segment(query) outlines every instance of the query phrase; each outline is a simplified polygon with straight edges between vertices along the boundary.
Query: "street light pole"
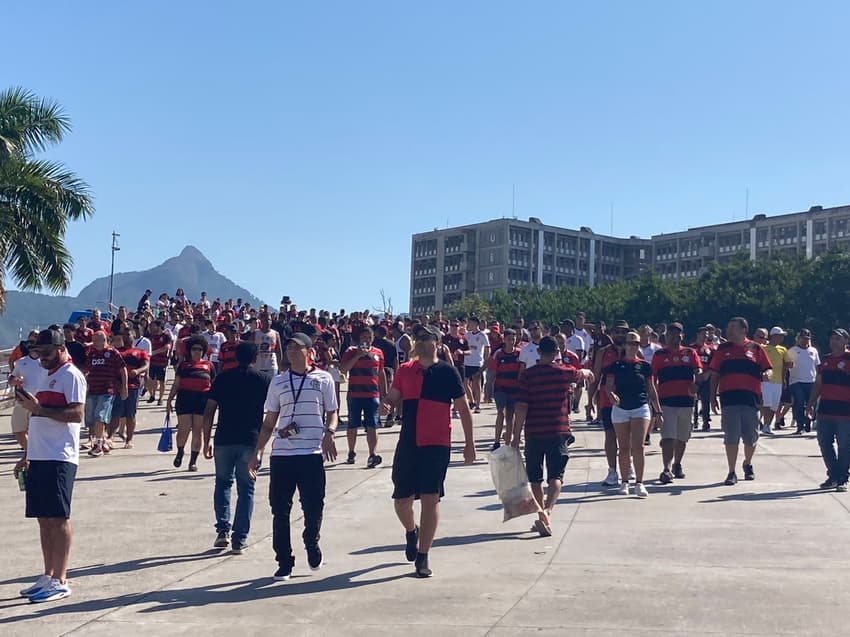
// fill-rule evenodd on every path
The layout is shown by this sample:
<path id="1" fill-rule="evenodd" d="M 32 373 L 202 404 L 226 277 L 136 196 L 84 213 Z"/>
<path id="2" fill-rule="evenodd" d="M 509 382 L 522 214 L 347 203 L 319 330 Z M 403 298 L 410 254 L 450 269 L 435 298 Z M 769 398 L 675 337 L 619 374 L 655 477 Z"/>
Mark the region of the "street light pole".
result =
<path id="1" fill-rule="evenodd" d="M 111 258 L 111 267 L 109 283 L 108 306 L 107 313 L 111 315 L 112 313 L 113 300 L 114 282 L 115 253 L 121 249 L 117 244 L 117 238 L 121 235 L 113 230 L 112 235 Z"/>

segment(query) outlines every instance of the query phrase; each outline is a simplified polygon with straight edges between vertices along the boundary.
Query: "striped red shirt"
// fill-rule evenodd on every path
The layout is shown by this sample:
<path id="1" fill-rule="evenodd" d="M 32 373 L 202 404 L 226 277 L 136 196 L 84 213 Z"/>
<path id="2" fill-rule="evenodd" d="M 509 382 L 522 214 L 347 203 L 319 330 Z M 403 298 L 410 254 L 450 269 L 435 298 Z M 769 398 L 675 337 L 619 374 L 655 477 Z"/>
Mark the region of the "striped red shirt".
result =
<path id="1" fill-rule="evenodd" d="M 519 379 L 521 368 L 521 364 L 519 360 L 520 349 L 515 347 L 512 351 L 507 352 L 502 348 L 495 351 L 490 358 L 490 369 L 495 373 L 494 382 L 494 390 L 511 394 L 516 393 L 519 387 Z"/>
<path id="2" fill-rule="evenodd" d="M 369 356 L 360 357 L 348 373 L 348 398 L 380 398 L 379 383 L 379 374 L 383 374 L 384 366 L 383 354 L 379 348 L 371 347 L 369 351 Z M 340 364 L 344 364 L 359 352 L 359 347 L 351 347 L 344 353 Z"/>
<path id="3" fill-rule="evenodd" d="M 110 346 L 100 351 L 93 348 L 88 349 L 86 360 L 85 371 L 87 376 L 88 394 L 93 395 L 114 394 L 116 389 L 120 389 L 120 371 L 126 367 L 124 360 L 118 351 Z"/>
<path id="4" fill-rule="evenodd" d="M 144 351 L 132 347 L 128 347 L 120 350 L 118 350 L 122 357 L 128 369 L 128 389 L 138 389 L 140 386 L 140 377 L 129 375 L 129 371 L 139 369 L 145 365 L 149 360 L 149 355 Z"/>
<path id="5" fill-rule="evenodd" d="M 773 368 L 762 347 L 753 341 L 747 340 L 741 346 L 728 341 L 720 344 L 711 359 L 710 369 L 719 374 L 718 389 L 721 406 L 743 405 L 758 407 L 762 401 L 761 385 L 763 372 Z"/>
<path id="6" fill-rule="evenodd" d="M 692 407 L 694 403 L 694 398 L 691 394 L 696 372 L 702 370 L 702 365 L 698 352 L 688 347 L 680 347 L 676 349 L 664 348 L 656 351 L 652 359 L 652 375 L 657 379 L 660 404 L 672 407 Z"/>
<path id="7" fill-rule="evenodd" d="M 236 349 L 239 344 L 239 341 L 229 342 L 231 341 L 226 341 L 220 346 L 219 353 L 219 370 L 224 371 L 237 368 L 238 366 L 238 362 L 236 358 Z"/>
<path id="8" fill-rule="evenodd" d="M 601 350 L 600 355 L 602 358 L 601 372 L 598 387 L 600 388 L 597 392 L 598 407 L 600 410 L 613 407 L 607 391 L 603 390 L 606 384 L 607 378 L 604 371 L 616 362 L 621 359 L 622 355 L 613 344 L 605 347 Z"/>
<path id="9" fill-rule="evenodd" d="M 821 379 L 821 386 L 817 414 L 817 419 L 838 419 L 845 420 L 850 419 L 850 352 L 845 352 L 839 356 L 829 355 L 824 359 L 818 369 Z"/>
<path id="10" fill-rule="evenodd" d="M 516 401 L 528 404 L 525 426 L 526 438 L 551 439 L 570 434 L 570 421 L 569 423 L 571 386 L 579 380 L 579 374 L 576 368 L 553 362 L 549 364 L 539 364 L 525 370 L 520 376 Z"/>
<path id="11" fill-rule="evenodd" d="M 178 367 L 176 371 L 176 376 L 180 379 L 179 384 L 179 391 L 206 392 L 210 391 L 214 370 L 213 364 L 209 360 L 203 359 L 198 361 L 183 361 Z"/>
<path id="12" fill-rule="evenodd" d="M 149 340 L 151 341 L 152 351 L 154 352 L 172 342 L 172 336 L 167 332 L 163 332 L 158 335 L 150 335 Z M 168 352 L 165 351 L 160 353 L 154 353 L 151 355 L 150 364 L 153 367 L 165 368 L 168 364 Z"/>

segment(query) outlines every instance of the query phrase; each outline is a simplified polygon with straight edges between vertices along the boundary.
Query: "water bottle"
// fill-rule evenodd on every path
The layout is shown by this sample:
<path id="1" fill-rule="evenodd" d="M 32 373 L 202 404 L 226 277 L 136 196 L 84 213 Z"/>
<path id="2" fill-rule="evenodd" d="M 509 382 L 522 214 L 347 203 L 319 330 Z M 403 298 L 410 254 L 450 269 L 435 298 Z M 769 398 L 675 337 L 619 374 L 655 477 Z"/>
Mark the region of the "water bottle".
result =
<path id="1" fill-rule="evenodd" d="M 18 474 L 18 478 L 19 490 L 22 492 L 26 491 L 26 470 L 22 469 Z"/>

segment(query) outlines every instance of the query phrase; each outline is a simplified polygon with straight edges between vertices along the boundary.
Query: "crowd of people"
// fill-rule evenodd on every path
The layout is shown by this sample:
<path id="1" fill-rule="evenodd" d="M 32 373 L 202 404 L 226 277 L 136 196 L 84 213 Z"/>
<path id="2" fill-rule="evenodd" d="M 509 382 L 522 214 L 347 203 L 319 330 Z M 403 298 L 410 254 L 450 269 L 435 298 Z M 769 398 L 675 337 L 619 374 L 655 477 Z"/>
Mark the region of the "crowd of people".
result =
<path id="1" fill-rule="evenodd" d="M 652 431 L 660 432 L 662 454 L 661 485 L 686 478 L 682 463 L 693 430 L 711 431 L 712 417 L 719 414 L 727 458 L 726 486 L 738 483 L 738 455 L 743 442 L 743 479 L 755 480 L 753 461 L 759 435 L 777 435 L 792 422 L 791 436 L 811 431 L 814 422 L 828 476 L 820 487 L 846 492 L 850 467 L 850 336 L 843 328 L 832 329 L 824 352 L 814 348 L 810 331 L 800 328 L 786 349 L 787 332 L 779 326 L 752 330 L 744 317 L 731 318 L 723 331 L 710 324 L 688 332 L 679 321 L 633 329 L 626 320 L 589 323 L 582 312 L 551 326 L 517 317 L 509 326 L 472 316 L 395 317 L 386 313 L 302 310 L 285 297 L 276 311 L 235 300 L 209 299 L 205 292 L 193 303 L 181 289 L 153 300 L 148 289 L 133 312 L 122 306 L 110 321 L 97 310 L 77 321 L 31 333 L 12 355 L 10 383 L 17 392 L 11 427 L 25 454 L 14 468 L 26 489 L 26 516 L 39 519 L 45 573 L 20 594 L 38 603 L 68 596 L 67 570 L 71 538 L 70 509 L 80 451 L 97 459 L 112 452 L 121 438 L 125 449 L 133 449 L 138 404 L 143 401 L 177 417 L 175 468 L 183 466 L 189 441 L 188 471 L 197 471 L 200 456 L 215 462 L 215 547 L 242 553 L 250 530 L 256 477 L 270 440 L 270 498 L 277 580 L 289 580 L 296 562 L 290 534 L 290 514 L 296 489 L 304 512 L 303 538 L 309 569 L 318 570 L 323 562 L 320 541 L 325 492 L 325 463 L 336 461 L 341 385 L 346 383 L 345 464 L 356 464 L 358 431 L 365 428 L 369 470 L 381 465 L 379 429 L 401 423 L 392 463 L 394 509 L 405 533 L 405 552 L 418 577 L 431 577 L 429 553 L 436 531 L 450 456 L 452 420 L 460 420 L 464 435 L 464 462 L 474 463 L 473 415 L 490 402 L 496 408 L 492 450 L 504 445 L 524 449 L 527 477 L 539 509 L 533 529 L 543 536 L 552 535 L 552 512 L 560 493 L 573 436 L 571 419 L 584 412 L 585 422 L 603 427 L 608 471 L 601 484 L 625 495 L 647 498 L 645 450 Z M 235 481 L 238 499 L 231 516 L 231 491 Z M 420 499 L 418 521 L 413 506 Z"/>

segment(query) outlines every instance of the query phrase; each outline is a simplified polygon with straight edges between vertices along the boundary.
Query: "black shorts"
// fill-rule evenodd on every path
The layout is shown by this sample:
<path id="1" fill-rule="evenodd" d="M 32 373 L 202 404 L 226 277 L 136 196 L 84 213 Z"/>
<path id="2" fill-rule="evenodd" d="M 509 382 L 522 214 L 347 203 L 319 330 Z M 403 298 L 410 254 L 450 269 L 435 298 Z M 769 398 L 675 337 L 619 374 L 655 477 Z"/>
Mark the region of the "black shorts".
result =
<path id="1" fill-rule="evenodd" d="M 444 483 L 450 459 L 451 449 L 445 446 L 426 446 L 418 447 L 413 443 L 400 441 L 396 448 L 393 461 L 392 476 L 394 487 L 392 499 L 402 499 L 412 497 L 418 498 L 423 494 L 438 494 L 441 498 L 445 495 L 444 488 Z"/>
<path id="2" fill-rule="evenodd" d="M 178 391 L 175 404 L 175 411 L 178 416 L 190 414 L 195 415 L 203 415 L 205 410 L 208 396 L 208 392 L 184 391 Z"/>
<path id="3" fill-rule="evenodd" d="M 54 518 L 69 519 L 71 512 L 71 504 L 74 482 L 78 465 L 63 461 L 31 460 L 26 475 L 26 518 Z"/>
<path id="4" fill-rule="evenodd" d="M 481 372 L 481 367 L 475 366 L 464 366 L 464 378 L 475 379 Z"/>
<path id="5" fill-rule="evenodd" d="M 569 457 L 568 451 L 567 436 L 560 436 L 559 438 L 545 439 L 526 438 L 525 451 L 526 467 L 529 483 L 542 483 L 544 479 L 543 469 L 545 460 L 547 481 L 556 480 L 563 481 L 564 473 Z"/>
<path id="6" fill-rule="evenodd" d="M 608 407 L 599 410 L 599 416 L 603 426 L 603 430 L 609 430 L 613 431 L 612 412 L 612 407 Z"/>
<path id="7" fill-rule="evenodd" d="M 460 365 L 456 364 L 454 366 L 460 377 L 462 381 L 463 380 L 465 379 L 465 368 L 461 363 Z"/>
<path id="8" fill-rule="evenodd" d="M 139 388 L 128 389 L 128 399 L 122 400 L 117 394 L 113 401 L 112 413 L 111 416 L 113 421 L 123 417 L 133 419 L 137 416 L 137 411 Z"/>
<path id="9" fill-rule="evenodd" d="M 166 371 L 165 367 L 158 367 L 150 366 L 148 373 L 150 379 L 156 381 L 165 381 L 166 375 Z"/>
<path id="10" fill-rule="evenodd" d="M 793 401 L 788 386 L 784 386 L 782 390 L 780 400 L 780 404 L 791 404 Z"/>

